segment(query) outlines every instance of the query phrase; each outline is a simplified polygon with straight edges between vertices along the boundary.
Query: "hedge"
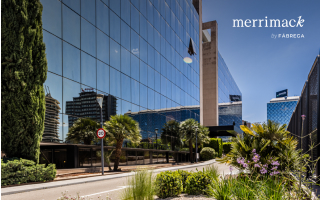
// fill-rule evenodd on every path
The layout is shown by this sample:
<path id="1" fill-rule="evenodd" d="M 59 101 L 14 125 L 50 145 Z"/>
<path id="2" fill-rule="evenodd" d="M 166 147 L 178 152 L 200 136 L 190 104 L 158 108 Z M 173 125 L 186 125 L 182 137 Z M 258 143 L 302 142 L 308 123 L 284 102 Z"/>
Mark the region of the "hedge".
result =
<path id="1" fill-rule="evenodd" d="M 228 154 L 231 150 L 231 142 L 224 142 L 223 145 L 223 150 L 224 154 Z"/>
<path id="2" fill-rule="evenodd" d="M 1 159 L 1 186 L 11 185 L 32 182 L 42 182 L 49 181 L 54 179 L 56 175 L 56 168 L 55 164 L 49 164 L 46 168 L 44 164 L 36 164 L 34 161 L 30 160 L 23 159 L 15 160 L 7 160 L 7 162 Z"/>
<path id="3" fill-rule="evenodd" d="M 207 189 L 211 183 L 212 181 L 212 180 L 207 172 L 203 171 L 197 171 L 199 172 L 195 172 L 188 176 L 188 177 L 185 184 L 186 184 L 186 186 L 185 190 L 188 195 L 192 195 L 207 194 Z"/>
<path id="4" fill-rule="evenodd" d="M 182 177 L 178 171 L 166 171 L 164 172 L 159 173 L 161 174 L 157 174 L 156 180 L 155 185 L 156 183 L 156 195 L 160 198 L 164 198 L 178 196 L 182 193 L 183 190 Z"/>
<path id="5" fill-rule="evenodd" d="M 210 160 L 216 158 L 217 154 L 213 148 L 208 147 L 204 147 L 200 152 L 200 156 L 201 160 L 205 161 Z"/>
<path id="6" fill-rule="evenodd" d="M 214 149 L 216 153 L 217 152 L 218 153 L 218 157 L 221 157 L 222 155 L 223 147 L 223 143 L 221 138 L 210 138 L 210 142 L 206 144 L 202 145 L 205 147 L 209 147 Z"/>

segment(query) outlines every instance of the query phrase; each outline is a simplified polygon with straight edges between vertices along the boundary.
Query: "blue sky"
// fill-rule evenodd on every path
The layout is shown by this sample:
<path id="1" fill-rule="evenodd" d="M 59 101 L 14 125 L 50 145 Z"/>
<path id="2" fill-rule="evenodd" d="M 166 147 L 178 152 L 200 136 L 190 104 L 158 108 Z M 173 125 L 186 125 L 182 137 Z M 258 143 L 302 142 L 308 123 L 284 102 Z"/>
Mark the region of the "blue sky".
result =
<path id="1" fill-rule="evenodd" d="M 271 98 L 275 98 L 276 92 L 284 89 L 288 89 L 289 96 L 300 95 L 303 86 L 314 61 L 319 52 L 320 46 L 320 0 L 308 0 L 304 1 L 298 0 L 203 0 L 203 22 L 216 20 L 218 24 L 218 41 L 219 51 L 224 59 L 233 77 L 241 90 L 243 97 L 243 119 L 252 122 L 262 122 L 267 120 L 267 104 Z M 299 15 L 305 20 L 302 27 L 290 27 L 286 28 L 272 27 L 248 27 L 239 28 L 233 27 L 233 19 L 264 19 L 266 15 L 270 19 L 293 19 L 298 20 Z M 275 39 L 271 38 L 271 34 L 303 34 L 305 38 L 279 38 Z"/>

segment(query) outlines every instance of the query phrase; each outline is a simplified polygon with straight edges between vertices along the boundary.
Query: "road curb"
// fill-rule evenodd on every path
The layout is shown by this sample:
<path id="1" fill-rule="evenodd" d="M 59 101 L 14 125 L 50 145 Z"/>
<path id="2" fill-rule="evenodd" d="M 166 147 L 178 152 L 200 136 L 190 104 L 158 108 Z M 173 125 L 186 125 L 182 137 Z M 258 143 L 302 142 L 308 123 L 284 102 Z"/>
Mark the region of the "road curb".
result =
<path id="1" fill-rule="evenodd" d="M 131 176 L 135 173 L 131 172 L 128 172 L 130 173 L 120 174 L 110 175 L 94 177 L 81 178 L 68 180 L 64 180 L 51 182 L 35 184 L 26 185 L 9 187 L 7 188 L 1 188 L 1 196 L 25 192 L 33 191 L 37 190 L 46 189 L 58 187 L 73 185 L 98 181 L 120 178 Z M 178 166 L 174 167 L 162 168 L 154 170 L 155 173 L 172 170 L 184 169 L 198 167 L 215 163 L 217 162 L 215 160 L 211 160 L 202 163 L 190 165 Z"/>

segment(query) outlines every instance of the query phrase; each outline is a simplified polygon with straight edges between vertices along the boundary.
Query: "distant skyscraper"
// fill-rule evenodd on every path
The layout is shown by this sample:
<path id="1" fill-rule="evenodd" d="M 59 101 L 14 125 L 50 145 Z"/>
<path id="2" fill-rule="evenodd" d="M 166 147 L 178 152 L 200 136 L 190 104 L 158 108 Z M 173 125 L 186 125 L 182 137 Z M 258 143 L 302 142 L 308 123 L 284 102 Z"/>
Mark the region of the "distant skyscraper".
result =
<path id="1" fill-rule="evenodd" d="M 291 116 L 296 106 L 299 99 L 299 96 L 295 96 L 291 97 L 287 97 L 275 98 L 271 99 L 269 103 L 267 105 L 267 119 L 270 120 L 277 122 L 281 124 L 286 124 L 288 125 Z"/>
<path id="2" fill-rule="evenodd" d="M 92 90 L 94 89 L 88 88 L 84 90 L 79 94 L 79 97 L 73 97 L 73 101 L 67 101 L 66 104 L 66 114 L 68 114 L 68 126 L 71 127 L 75 121 L 79 118 L 90 118 L 100 122 L 100 108 L 98 104 L 96 99 L 97 93 Z M 104 98 L 102 108 L 103 121 L 105 121 L 109 120 L 111 115 L 116 115 L 117 100 L 114 96 L 110 95 L 105 95 Z"/>
<path id="3" fill-rule="evenodd" d="M 60 105 L 59 107 L 60 102 L 52 97 L 51 96 L 50 92 L 46 94 L 45 99 L 46 104 L 45 119 L 44 125 L 45 125 L 42 141 L 49 142 L 59 142 L 59 136 L 58 131 L 59 119 Z"/>

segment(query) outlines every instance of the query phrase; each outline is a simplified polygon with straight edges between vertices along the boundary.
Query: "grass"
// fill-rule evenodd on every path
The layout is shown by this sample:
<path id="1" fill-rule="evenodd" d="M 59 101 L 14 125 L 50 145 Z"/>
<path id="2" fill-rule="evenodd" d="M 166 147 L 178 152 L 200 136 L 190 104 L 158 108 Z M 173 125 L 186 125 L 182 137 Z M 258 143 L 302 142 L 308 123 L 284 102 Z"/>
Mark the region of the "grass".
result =
<path id="1" fill-rule="evenodd" d="M 132 177 L 128 178 L 127 184 L 129 187 L 124 189 L 123 193 L 122 194 L 122 200 L 153 200 L 154 198 L 155 191 L 154 184 L 154 177 L 152 171 L 150 171 L 146 169 L 141 168 L 136 171 Z"/>

